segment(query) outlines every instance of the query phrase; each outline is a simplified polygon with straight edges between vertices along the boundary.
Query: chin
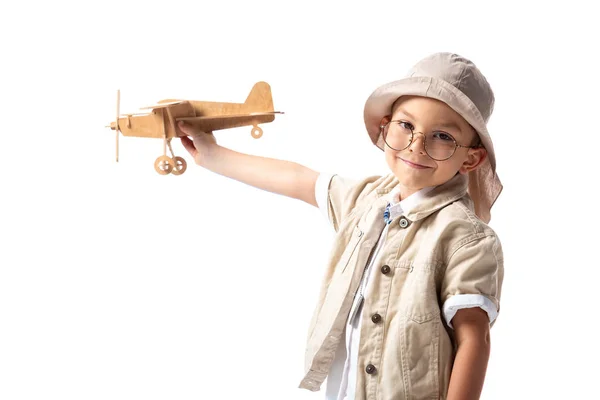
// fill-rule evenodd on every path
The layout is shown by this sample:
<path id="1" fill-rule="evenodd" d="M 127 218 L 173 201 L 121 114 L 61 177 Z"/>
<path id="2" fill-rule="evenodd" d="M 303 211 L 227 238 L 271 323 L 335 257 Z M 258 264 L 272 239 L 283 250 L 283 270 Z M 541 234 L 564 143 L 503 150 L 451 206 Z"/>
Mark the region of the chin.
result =
<path id="1" fill-rule="evenodd" d="M 392 172 L 402 186 L 413 191 L 417 191 L 423 188 L 435 185 L 434 181 L 431 176 L 420 176 L 412 171 L 407 171 L 403 168 L 396 168 L 392 170 Z"/>
<path id="2" fill-rule="evenodd" d="M 431 185 L 425 182 L 409 179 L 404 179 L 396 175 L 396 177 L 402 187 L 415 191 L 417 191 L 425 187 L 427 187 Z"/>

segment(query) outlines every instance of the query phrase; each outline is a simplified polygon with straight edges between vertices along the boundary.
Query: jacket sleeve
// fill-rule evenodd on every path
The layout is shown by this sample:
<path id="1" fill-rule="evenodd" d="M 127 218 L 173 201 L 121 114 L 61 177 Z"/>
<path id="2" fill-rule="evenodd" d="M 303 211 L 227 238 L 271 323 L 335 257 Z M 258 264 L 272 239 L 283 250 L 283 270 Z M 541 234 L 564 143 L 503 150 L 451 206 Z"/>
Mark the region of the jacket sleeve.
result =
<path id="1" fill-rule="evenodd" d="M 500 308 L 500 300 L 502 284 L 504 275 L 503 256 L 501 244 L 496 235 L 489 234 L 482 237 L 478 237 L 468 241 L 459 247 L 453 254 L 447 267 L 442 281 L 441 296 L 444 317 L 449 327 L 452 327 L 451 321 L 457 311 L 463 308 L 478 307 L 482 308 L 488 315 L 491 326 L 496 321 Z"/>
<path id="2" fill-rule="evenodd" d="M 340 176 L 336 174 L 320 173 L 315 186 L 315 196 L 320 210 L 325 215 L 335 231 L 337 232 L 347 217 L 355 210 L 356 206 L 373 188 L 371 184 L 381 177 L 373 176 L 361 179 L 354 179 Z"/>

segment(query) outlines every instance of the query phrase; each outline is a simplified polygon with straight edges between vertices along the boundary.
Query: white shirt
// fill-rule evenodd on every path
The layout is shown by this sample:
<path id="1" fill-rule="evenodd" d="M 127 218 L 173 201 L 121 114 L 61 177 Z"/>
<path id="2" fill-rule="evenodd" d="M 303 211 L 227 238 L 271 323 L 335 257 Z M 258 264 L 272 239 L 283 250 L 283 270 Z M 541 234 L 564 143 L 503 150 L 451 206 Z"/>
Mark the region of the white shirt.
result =
<path id="1" fill-rule="evenodd" d="M 367 267 L 354 299 L 345 328 L 345 341 L 341 341 L 336 352 L 330 371 L 327 378 L 326 400 L 353 400 L 355 395 L 358 349 L 364 299 L 369 296 L 372 287 L 368 285 L 373 270 L 372 266 L 377 264 L 379 256 L 379 251 L 385 243 L 389 225 L 386 224 L 375 247 L 367 263 Z M 492 302 L 484 296 L 464 294 L 450 297 L 445 303 L 443 309 L 444 317 L 451 328 L 450 321 L 460 308 L 480 307 L 487 312 L 491 322 L 497 317 L 497 311 Z M 392 220 L 411 210 L 433 187 L 429 187 L 421 190 L 399 202 L 399 190 L 395 189 L 387 195 L 390 206 L 390 219 Z M 329 221 L 328 208 L 328 190 L 330 181 L 333 175 L 322 173 L 318 177 L 315 187 L 315 194 L 318 207 Z"/>

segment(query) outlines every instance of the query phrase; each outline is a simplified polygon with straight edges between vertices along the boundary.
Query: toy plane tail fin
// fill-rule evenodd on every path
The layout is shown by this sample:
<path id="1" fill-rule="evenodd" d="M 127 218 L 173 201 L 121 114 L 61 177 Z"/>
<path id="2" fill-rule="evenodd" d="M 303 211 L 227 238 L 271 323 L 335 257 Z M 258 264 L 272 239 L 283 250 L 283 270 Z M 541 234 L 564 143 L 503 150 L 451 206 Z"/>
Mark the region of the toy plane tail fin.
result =
<path id="1" fill-rule="evenodd" d="M 245 105 L 247 106 L 250 111 L 259 112 L 265 112 L 274 110 L 272 97 L 270 85 L 265 82 L 257 82 L 253 87 L 245 101 Z"/>

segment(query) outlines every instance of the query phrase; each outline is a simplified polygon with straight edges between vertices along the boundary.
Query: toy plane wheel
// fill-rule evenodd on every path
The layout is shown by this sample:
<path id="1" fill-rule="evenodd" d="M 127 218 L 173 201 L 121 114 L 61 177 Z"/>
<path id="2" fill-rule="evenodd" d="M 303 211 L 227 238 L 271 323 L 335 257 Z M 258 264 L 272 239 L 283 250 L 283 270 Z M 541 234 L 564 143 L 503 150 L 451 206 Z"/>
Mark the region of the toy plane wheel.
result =
<path id="1" fill-rule="evenodd" d="M 252 137 L 253 137 L 256 139 L 260 138 L 263 134 L 263 129 L 255 125 L 252 129 L 251 132 Z"/>
<path id="2" fill-rule="evenodd" d="M 156 172 L 157 172 L 162 175 L 166 175 L 172 172 L 174 167 L 174 161 L 169 157 L 165 155 L 158 157 L 155 161 L 154 165 Z"/>
<path id="3" fill-rule="evenodd" d="M 175 175 L 179 175 L 183 174 L 186 170 L 187 166 L 186 160 L 179 156 L 175 156 L 173 159 L 173 164 L 174 162 L 172 173 Z"/>

